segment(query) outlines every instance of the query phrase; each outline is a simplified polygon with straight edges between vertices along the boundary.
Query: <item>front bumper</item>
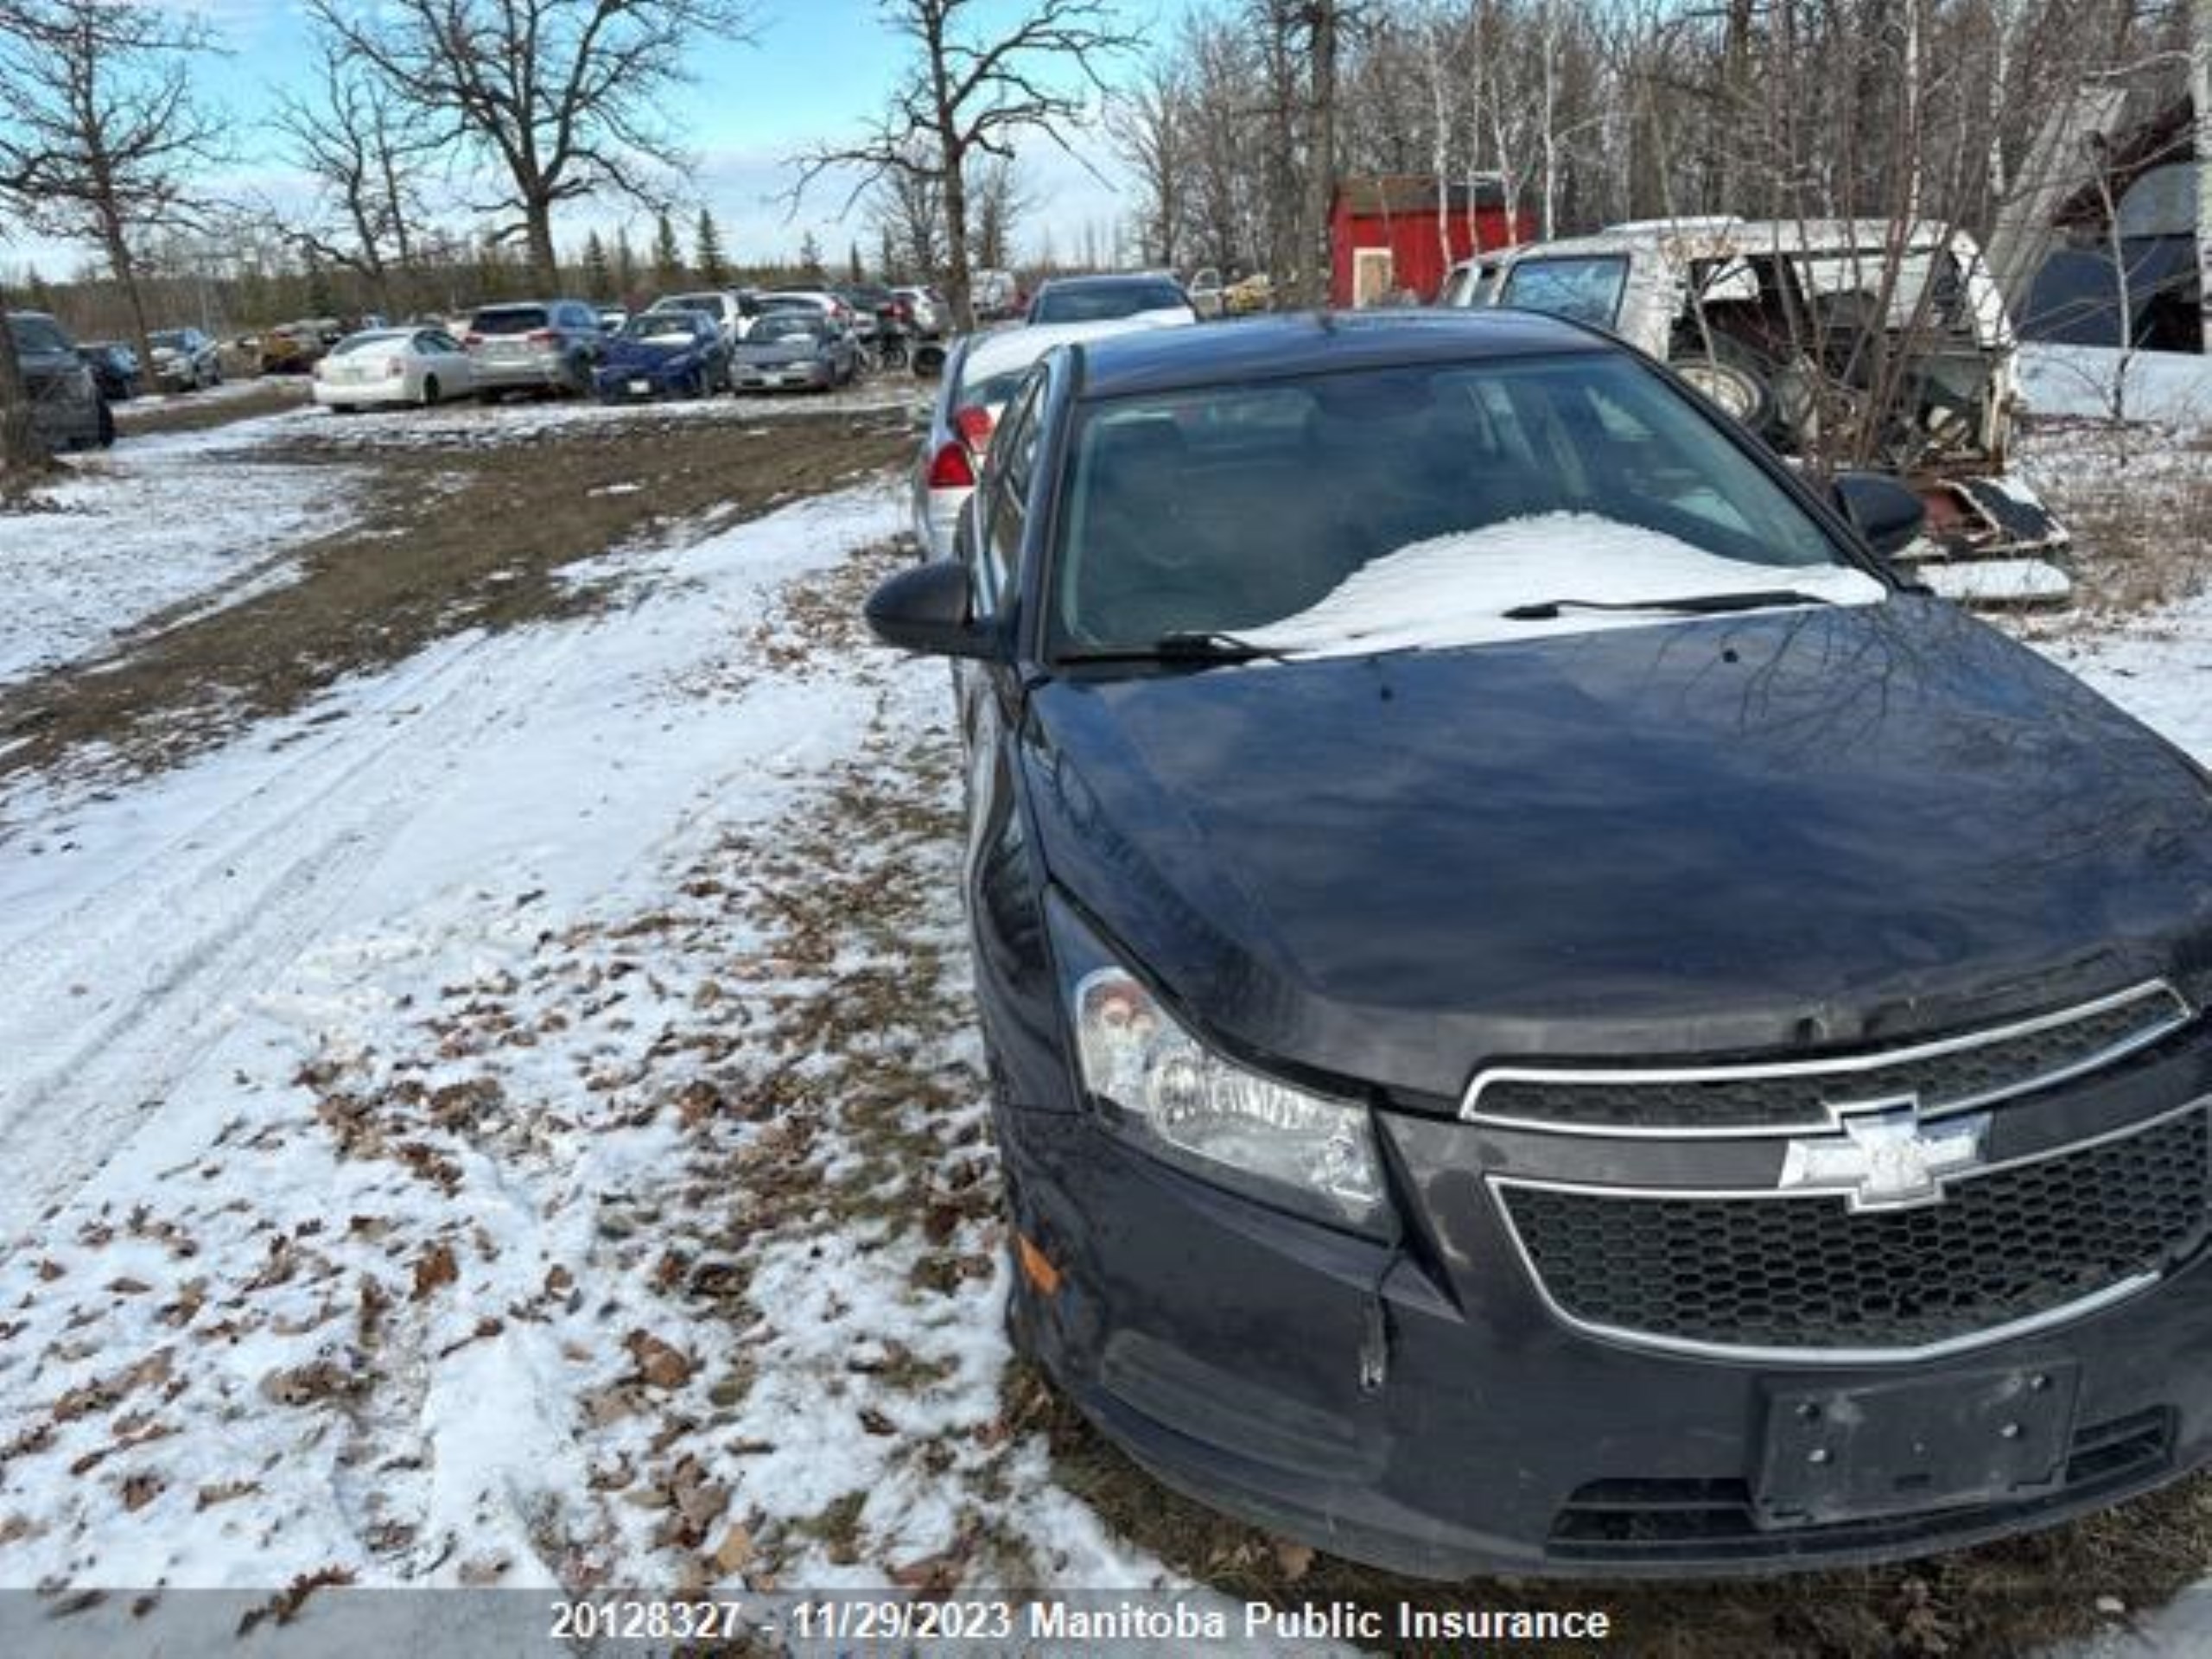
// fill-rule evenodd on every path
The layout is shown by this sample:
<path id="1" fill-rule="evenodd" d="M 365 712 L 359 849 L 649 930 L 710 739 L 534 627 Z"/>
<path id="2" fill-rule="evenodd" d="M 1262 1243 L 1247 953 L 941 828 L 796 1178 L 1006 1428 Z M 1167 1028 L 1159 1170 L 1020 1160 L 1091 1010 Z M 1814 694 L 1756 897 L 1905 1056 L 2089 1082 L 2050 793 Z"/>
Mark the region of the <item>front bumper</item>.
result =
<path id="1" fill-rule="evenodd" d="M 601 371 L 594 377 L 594 393 L 598 401 L 610 404 L 652 402 L 676 397 L 683 388 L 683 378 L 657 369 L 647 372 Z"/>
<path id="2" fill-rule="evenodd" d="M 1455 1580 L 1485 1573 L 1617 1577 L 1764 1573 L 1885 1560 L 1952 1548 L 2055 1523 L 2160 1485 L 2212 1458 L 2212 1268 L 2201 1253 L 2140 1294 L 2070 1321 L 1945 1358 L 1897 1364 L 1804 1364 L 1651 1352 L 1571 1328 L 1548 1307 L 1512 1250 L 1474 1164 L 1409 1173 L 1401 1142 L 1390 1156 L 1424 1212 L 1402 1247 L 1354 1238 L 1243 1201 L 1129 1152 L 1063 1099 L 1000 1114 L 1017 1223 L 1063 1274 L 1052 1297 L 1019 1285 L 1021 1319 L 1045 1364 L 1094 1424 L 1164 1483 L 1211 1506 L 1350 1559 L 1414 1576 Z M 1923 1503 L 1908 1494 L 1878 1515 L 1778 1524 L 1760 1498 L 1774 1484 L 1783 1405 L 1804 1395 L 1913 1383 L 1938 1397 L 2050 1376 L 2065 1379 L 2068 1405 L 2044 1476 L 2003 1499 Z M 1441 1254 L 1424 1236 L 1429 1213 L 1469 1217 Z"/>
<path id="3" fill-rule="evenodd" d="M 831 370 L 826 363 L 814 362 L 779 365 L 736 365 L 732 371 L 732 381 L 740 391 L 792 389 L 809 390 L 826 389 L 831 383 Z"/>

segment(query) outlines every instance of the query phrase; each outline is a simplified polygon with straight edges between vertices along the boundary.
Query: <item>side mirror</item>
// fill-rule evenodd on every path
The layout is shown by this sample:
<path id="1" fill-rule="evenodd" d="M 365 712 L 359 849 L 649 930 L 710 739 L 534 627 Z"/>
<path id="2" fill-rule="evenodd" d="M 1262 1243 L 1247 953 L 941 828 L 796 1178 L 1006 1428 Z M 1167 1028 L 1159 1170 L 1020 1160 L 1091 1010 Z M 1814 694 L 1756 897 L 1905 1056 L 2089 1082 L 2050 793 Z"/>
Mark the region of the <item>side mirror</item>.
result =
<path id="1" fill-rule="evenodd" d="M 936 560 L 901 572 L 883 582 L 867 600 L 863 613 L 870 629 L 885 645 L 921 654 L 970 658 L 996 658 L 1003 653 L 998 632 L 973 620 L 970 584 L 967 568 L 954 560 Z"/>
<path id="2" fill-rule="evenodd" d="M 1879 474 L 1843 473 L 1836 476 L 1831 488 L 1834 503 L 1878 553 L 1886 557 L 1899 554 L 1919 536 L 1923 522 L 1925 508 L 1916 493 L 1894 478 Z"/>

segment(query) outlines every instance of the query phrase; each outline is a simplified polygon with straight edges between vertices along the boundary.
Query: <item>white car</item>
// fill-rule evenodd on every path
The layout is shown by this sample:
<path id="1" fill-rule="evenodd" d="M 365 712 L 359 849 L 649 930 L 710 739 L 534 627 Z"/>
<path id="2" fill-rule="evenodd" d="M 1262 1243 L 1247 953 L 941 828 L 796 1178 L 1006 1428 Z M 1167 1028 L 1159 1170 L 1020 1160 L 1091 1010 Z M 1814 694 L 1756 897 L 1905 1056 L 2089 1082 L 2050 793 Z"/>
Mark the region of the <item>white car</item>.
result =
<path id="1" fill-rule="evenodd" d="M 1060 344 L 1155 328 L 1192 326 L 1198 319 L 1188 308 L 1092 322 L 1017 325 L 965 337 L 956 344 L 945 364 L 930 426 L 913 474 L 912 527 L 925 559 L 950 557 L 961 514 L 972 493 L 993 429 L 1006 402 L 1029 371 L 1049 351 Z"/>
<path id="2" fill-rule="evenodd" d="M 849 328 L 855 327 L 859 321 L 850 305 L 837 295 L 824 290 L 792 289 L 780 289 L 763 291 L 753 296 L 762 312 L 782 308 L 810 308 Z"/>
<path id="3" fill-rule="evenodd" d="M 362 331 L 342 339 L 314 368 L 313 397 L 319 404 L 342 412 L 368 404 L 405 404 L 429 407 L 448 398 L 467 396 L 477 389 L 474 364 L 463 346 L 448 334 L 435 328 L 397 328 Z"/>
<path id="4" fill-rule="evenodd" d="M 707 315 L 716 323 L 726 344 L 734 345 L 746 335 L 759 308 L 749 296 L 729 289 L 712 289 L 668 295 L 654 300 L 648 308 L 650 312 L 689 311 Z"/>

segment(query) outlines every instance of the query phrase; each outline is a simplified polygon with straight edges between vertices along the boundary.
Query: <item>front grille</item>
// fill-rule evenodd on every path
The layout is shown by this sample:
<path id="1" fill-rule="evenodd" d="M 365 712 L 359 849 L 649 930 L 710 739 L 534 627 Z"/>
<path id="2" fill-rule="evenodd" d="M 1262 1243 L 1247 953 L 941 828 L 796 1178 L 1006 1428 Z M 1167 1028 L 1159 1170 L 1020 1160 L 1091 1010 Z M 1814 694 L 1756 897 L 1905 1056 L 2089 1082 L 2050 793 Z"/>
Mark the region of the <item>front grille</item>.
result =
<path id="1" fill-rule="evenodd" d="M 2169 986 L 2154 984 L 2075 1009 L 1980 1033 L 1968 1033 L 1880 1053 L 1779 1064 L 1630 1071 L 1529 1069 L 1478 1079 L 1467 1105 L 1467 1116 L 1587 1129 L 1787 1130 L 1825 1126 L 1830 1104 L 1916 1096 L 1924 1110 L 1954 1108 L 2019 1094 L 2107 1064 L 2178 1028 L 2189 1019 L 2190 1008 Z"/>
<path id="2" fill-rule="evenodd" d="M 1575 1490 L 1555 1517 L 1547 1550 L 1556 1559 L 1591 1562 L 1660 1561 L 1673 1557 L 1738 1557 L 1902 1546 L 2082 1503 L 2145 1483 L 2167 1468 L 2171 1461 L 2172 1414 L 2155 1409 L 2082 1429 L 2075 1433 L 2060 1490 L 2022 1503 L 1764 1531 L 1757 1524 L 1751 1491 L 1743 1479 L 1618 1478 L 1593 1482 Z"/>
<path id="3" fill-rule="evenodd" d="M 1582 1325 L 1680 1345 L 1794 1350 L 1901 1350 L 1951 1342 L 2053 1313 L 2172 1264 L 2202 1242 L 2206 1224 L 2208 1132 L 2204 1110 L 2194 1109 L 2126 1135 L 1949 1183 L 1945 1201 L 1910 1210 L 1851 1212 L 1842 1197 L 1620 1194 L 1500 1183 L 1498 1190 L 1512 1227 L 1544 1292 L 1564 1316 Z"/>

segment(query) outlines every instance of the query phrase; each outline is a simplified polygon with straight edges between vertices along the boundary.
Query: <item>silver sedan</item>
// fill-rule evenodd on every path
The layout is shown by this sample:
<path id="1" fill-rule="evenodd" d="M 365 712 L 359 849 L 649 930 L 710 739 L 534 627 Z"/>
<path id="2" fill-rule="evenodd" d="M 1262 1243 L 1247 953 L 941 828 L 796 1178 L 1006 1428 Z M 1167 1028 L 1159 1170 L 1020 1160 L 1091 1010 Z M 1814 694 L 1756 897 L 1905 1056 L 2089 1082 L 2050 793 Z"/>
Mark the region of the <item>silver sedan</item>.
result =
<path id="1" fill-rule="evenodd" d="M 405 404 L 428 407 L 450 397 L 468 396 L 477 388 L 474 365 L 464 346 L 449 334 L 435 327 L 365 330 L 343 339 L 314 367 L 314 401 L 342 412 L 367 404 Z"/>

